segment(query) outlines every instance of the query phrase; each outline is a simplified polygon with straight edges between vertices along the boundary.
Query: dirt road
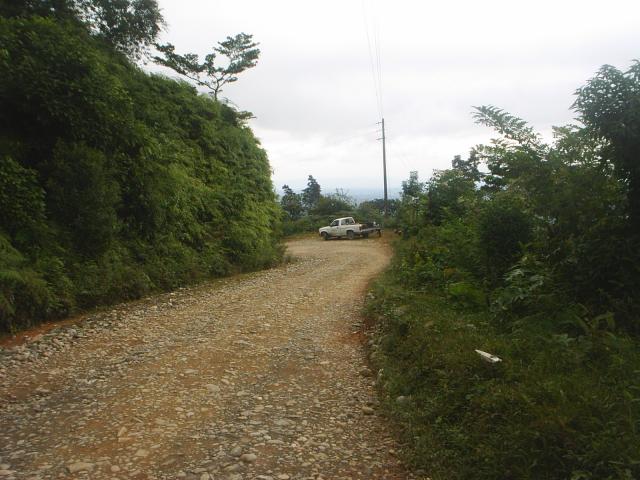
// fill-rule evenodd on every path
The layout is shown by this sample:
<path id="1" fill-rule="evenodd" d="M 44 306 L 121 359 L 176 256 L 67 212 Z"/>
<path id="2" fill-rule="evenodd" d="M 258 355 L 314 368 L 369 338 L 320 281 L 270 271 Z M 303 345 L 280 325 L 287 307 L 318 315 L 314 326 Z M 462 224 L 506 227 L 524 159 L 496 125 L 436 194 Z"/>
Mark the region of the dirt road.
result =
<path id="1" fill-rule="evenodd" d="M 402 469 L 394 455 L 396 448 L 384 420 L 377 415 L 372 373 L 366 371 L 358 315 L 368 280 L 386 266 L 390 254 L 381 239 L 323 242 L 314 238 L 290 242 L 289 250 L 297 259 L 285 266 L 156 297 L 89 316 L 79 324 L 61 326 L 22 345 L 0 350 L 0 478 L 193 479 L 399 479 L 414 478 Z"/>

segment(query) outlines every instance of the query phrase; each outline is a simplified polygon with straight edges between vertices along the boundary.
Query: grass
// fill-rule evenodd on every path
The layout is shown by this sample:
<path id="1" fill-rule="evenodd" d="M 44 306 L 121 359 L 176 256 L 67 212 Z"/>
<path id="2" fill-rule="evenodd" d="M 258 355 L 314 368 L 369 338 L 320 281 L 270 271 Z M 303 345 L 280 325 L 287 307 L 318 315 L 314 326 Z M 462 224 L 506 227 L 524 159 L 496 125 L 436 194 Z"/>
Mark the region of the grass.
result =
<path id="1" fill-rule="evenodd" d="M 406 459 L 413 466 L 424 469 L 432 479 L 625 479 L 640 478 L 640 350 L 637 339 L 598 332 L 576 338 L 550 331 L 547 323 L 525 324 L 516 329 L 504 330 L 487 311 L 469 311 L 438 292 L 411 291 L 401 282 L 396 270 L 391 269 L 372 287 L 365 313 L 375 321 L 376 339 L 371 351 L 372 362 L 382 371 L 380 386 L 386 411 L 400 427 Z M 476 348 L 497 355 L 503 361 L 493 365 L 481 359 Z"/>

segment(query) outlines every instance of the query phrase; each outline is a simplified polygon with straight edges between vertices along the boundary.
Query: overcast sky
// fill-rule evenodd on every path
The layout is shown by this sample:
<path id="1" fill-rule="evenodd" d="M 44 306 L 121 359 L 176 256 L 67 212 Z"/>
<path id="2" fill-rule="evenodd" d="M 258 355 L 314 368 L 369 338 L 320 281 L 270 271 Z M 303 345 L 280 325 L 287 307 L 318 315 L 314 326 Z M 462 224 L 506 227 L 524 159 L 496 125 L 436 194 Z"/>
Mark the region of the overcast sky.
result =
<path id="1" fill-rule="evenodd" d="M 382 189 L 382 168 L 379 123 L 382 113 L 387 127 L 387 163 L 390 189 L 397 188 L 413 169 L 425 180 L 434 169 L 448 168 L 455 154 L 466 156 L 470 148 L 493 137 L 489 129 L 474 124 L 470 114 L 473 106 L 493 104 L 523 118 L 548 137 L 551 126 L 572 122 L 573 93 L 605 63 L 625 70 L 640 54 L 640 0 L 616 1 L 421 1 L 333 0 L 313 1 L 289 0 L 159 0 L 168 27 L 161 40 L 175 44 L 177 52 L 205 54 L 221 39 L 242 32 L 253 34 L 261 49 L 258 66 L 240 75 L 238 82 L 227 87 L 222 94 L 242 109 L 253 112 L 252 128 L 270 157 L 275 187 L 287 183 L 295 189 L 303 188 L 310 173 L 317 179 L 326 193 L 338 188 L 354 192 L 361 188 Z M 375 92 L 381 93 L 381 110 Z M 382 88 L 374 88 L 378 77 Z M 378 75 L 376 50 L 380 58 Z"/>

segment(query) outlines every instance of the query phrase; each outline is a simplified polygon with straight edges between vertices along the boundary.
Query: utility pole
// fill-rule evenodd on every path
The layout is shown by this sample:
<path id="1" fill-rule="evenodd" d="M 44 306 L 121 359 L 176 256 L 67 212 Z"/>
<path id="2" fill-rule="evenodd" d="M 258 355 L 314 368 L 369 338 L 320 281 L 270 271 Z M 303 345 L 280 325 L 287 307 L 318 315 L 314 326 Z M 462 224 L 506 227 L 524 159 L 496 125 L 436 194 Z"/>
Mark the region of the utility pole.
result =
<path id="1" fill-rule="evenodd" d="M 384 119 L 383 117 L 381 122 L 382 128 L 382 134 L 381 141 L 382 139 L 383 159 L 383 167 L 384 189 L 384 216 L 386 220 L 388 213 L 388 200 L 387 181 L 386 158 L 386 145 L 385 126 Z"/>

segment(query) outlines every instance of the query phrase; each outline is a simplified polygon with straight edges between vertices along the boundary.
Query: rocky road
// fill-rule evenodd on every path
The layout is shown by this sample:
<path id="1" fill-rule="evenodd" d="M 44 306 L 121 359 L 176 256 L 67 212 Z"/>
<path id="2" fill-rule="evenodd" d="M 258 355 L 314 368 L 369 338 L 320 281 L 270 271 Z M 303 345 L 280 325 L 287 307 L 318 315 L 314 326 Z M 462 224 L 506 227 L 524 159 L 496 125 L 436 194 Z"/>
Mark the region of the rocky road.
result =
<path id="1" fill-rule="evenodd" d="M 415 478 L 400 465 L 388 423 L 378 415 L 373 372 L 367 370 L 363 345 L 365 340 L 359 316 L 367 282 L 384 268 L 391 254 L 383 239 L 325 241 L 307 238 L 287 244 L 295 261 L 274 269 L 221 280 L 101 311 L 37 333 L 20 345 L 4 345 L 0 350 L 0 479 L 51 479 L 55 478 L 240 480 L 333 479 L 406 479 Z"/>

